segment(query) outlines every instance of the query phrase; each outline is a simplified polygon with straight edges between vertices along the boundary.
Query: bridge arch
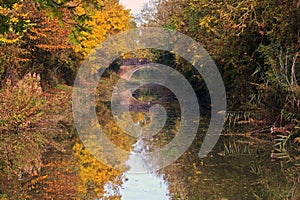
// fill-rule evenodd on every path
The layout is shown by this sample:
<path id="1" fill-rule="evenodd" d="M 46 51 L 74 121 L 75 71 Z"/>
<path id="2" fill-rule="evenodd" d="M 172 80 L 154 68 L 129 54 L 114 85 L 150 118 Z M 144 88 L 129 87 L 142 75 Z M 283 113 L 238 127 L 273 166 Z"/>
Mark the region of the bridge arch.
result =
<path id="1" fill-rule="evenodd" d="M 129 111 L 138 111 L 147 112 L 152 105 L 166 101 L 167 97 L 163 97 L 159 99 L 145 102 L 146 101 L 141 101 L 135 98 L 132 94 L 130 89 L 126 90 L 120 94 L 120 104 L 125 106 L 126 102 L 129 102 Z M 148 69 L 157 70 L 163 77 L 165 79 L 164 71 L 155 67 L 150 63 L 144 63 L 146 64 L 128 65 L 124 65 L 120 66 L 118 73 L 121 79 L 125 79 L 125 80 L 129 81 L 136 72 L 144 69 Z M 131 63 L 126 63 L 129 64 Z"/>

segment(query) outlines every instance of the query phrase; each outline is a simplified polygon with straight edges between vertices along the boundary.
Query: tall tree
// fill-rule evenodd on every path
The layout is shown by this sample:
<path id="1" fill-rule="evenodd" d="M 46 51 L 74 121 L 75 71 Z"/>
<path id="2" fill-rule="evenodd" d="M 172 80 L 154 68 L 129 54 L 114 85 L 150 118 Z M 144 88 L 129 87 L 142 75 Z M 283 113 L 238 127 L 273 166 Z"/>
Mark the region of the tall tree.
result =
<path id="1" fill-rule="evenodd" d="M 28 27 L 19 32 L 10 27 L 8 31 L 0 35 L 0 47 L 3 53 L 1 57 L 2 62 L 1 69 L 2 80 L 11 79 L 18 79 L 28 72 L 35 72 L 41 74 L 42 82 L 46 82 L 54 79 L 54 76 L 59 76 L 62 74 L 58 74 L 59 70 L 65 70 L 74 71 L 74 63 L 71 58 L 73 52 L 71 43 L 69 41 L 69 31 L 71 28 L 71 23 L 60 23 L 60 20 L 56 17 L 52 17 L 44 10 L 38 10 L 35 2 L 31 0 L 26 0 L 21 2 L 13 4 L 12 9 L 2 9 L 1 13 L 11 14 L 11 19 L 17 24 L 21 19 L 27 23 Z M 64 21 L 70 22 L 70 13 L 66 10 L 62 10 L 64 17 Z"/>
<path id="2" fill-rule="evenodd" d="M 79 52 L 85 57 L 89 54 L 91 50 L 100 44 L 104 39 L 110 35 L 129 29 L 131 26 L 132 15 L 131 17 L 129 10 L 124 9 L 117 0 L 97 0 L 96 3 L 102 9 L 94 9 L 94 7 L 88 6 L 84 4 L 79 4 L 75 9 L 75 13 L 78 17 L 77 24 L 76 28 L 73 33 L 73 40 L 76 44 L 74 49 Z"/>

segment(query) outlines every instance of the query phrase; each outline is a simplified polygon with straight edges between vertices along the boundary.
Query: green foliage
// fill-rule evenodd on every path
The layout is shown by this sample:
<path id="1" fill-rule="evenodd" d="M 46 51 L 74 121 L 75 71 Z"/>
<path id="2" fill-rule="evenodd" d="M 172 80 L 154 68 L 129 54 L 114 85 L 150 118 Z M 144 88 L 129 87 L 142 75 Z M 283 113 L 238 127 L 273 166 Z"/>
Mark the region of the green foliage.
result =
<path id="1" fill-rule="evenodd" d="M 277 116 L 280 116 L 279 121 L 280 125 L 285 120 L 296 124 L 299 122 L 300 112 L 300 107 L 299 103 L 300 101 L 299 90 L 300 92 L 299 81 L 297 80 L 296 69 L 297 62 L 298 56 L 298 52 L 289 52 L 289 49 L 284 50 L 278 46 L 272 45 L 265 46 L 261 45 L 258 50 L 261 54 L 264 59 L 264 64 L 267 69 L 263 73 L 262 79 L 263 81 L 262 83 L 257 85 L 257 89 L 259 90 L 261 98 L 268 110 Z"/>
<path id="2" fill-rule="evenodd" d="M 17 16 L 16 13 L 17 13 L 20 6 L 20 1 L 16 0 L 11 1 L 3 0 L 5 1 L 1 1 L 0 10 L 0 34 L 5 34 L 10 32 L 11 31 L 12 31 L 17 34 L 22 33 L 28 28 L 29 22 L 30 21 L 24 20 L 24 16 Z"/>
<path id="3" fill-rule="evenodd" d="M 34 3 L 36 8 L 39 10 L 46 10 L 50 16 L 59 18 L 62 22 L 64 20 L 63 9 L 67 9 L 74 13 L 74 9 L 77 7 L 80 2 L 79 1 L 65 0 L 33 0 L 32 2 Z M 28 30 L 28 21 L 25 21 L 19 20 L 18 23 L 13 23 L 12 18 L 11 16 L 6 13 L 0 13 L 0 34 L 3 34 L 8 33 L 12 30 L 16 33 L 21 33 L 24 31 Z M 1 9 L 11 10 L 15 9 L 18 4 L 22 4 L 23 1 L 17 0 L 1 0 L 0 5 L 1 5 Z M 90 5 L 91 7 L 100 8 L 96 0 L 89 0 L 85 1 L 85 5 Z M 75 20 L 78 16 L 77 15 L 73 15 Z"/>
<path id="4" fill-rule="evenodd" d="M 165 0 L 161 1 L 154 1 L 149 8 L 144 9 L 142 14 L 144 21 L 148 22 L 144 26 L 157 26 L 175 29 L 191 37 L 201 44 L 210 54 L 214 59 L 222 74 L 227 92 L 229 110 L 256 111 L 264 111 L 270 120 L 265 121 L 276 121 L 277 118 L 286 119 L 293 113 L 299 116 L 299 70 L 296 69 L 299 64 L 298 52 L 299 50 L 299 2 L 295 0 L 289 1 L 279 0 L 281 1 L 263 0 L 254 1 L 252 0 L 240 0 L 226 1 L 218 0 L 214 1 L 204 0 L 184 0 L 170 1 Z M 177 68 L 182 68 L 186 71 L 190 71 L 189 65 L 180 59 L 175 59 Z M 157 9 L 154 14 L 149 11 Z M 297 119 L 296 115 L 293 119 Z"/>

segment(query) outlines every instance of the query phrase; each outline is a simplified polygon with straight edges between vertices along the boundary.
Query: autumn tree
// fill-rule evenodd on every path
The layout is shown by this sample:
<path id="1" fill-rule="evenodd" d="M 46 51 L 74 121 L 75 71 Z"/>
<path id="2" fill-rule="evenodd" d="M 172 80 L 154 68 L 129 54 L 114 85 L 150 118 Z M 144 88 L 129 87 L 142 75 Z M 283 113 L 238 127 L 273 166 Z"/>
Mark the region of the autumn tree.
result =
<path id="1" fill-rule="evenodd" d="M 26 5 L 26 10 L 30 19 L 32 24 L 22 38 L 24 43 L 21 47 L 29 52 L 25 57 L 29 60 L 26 64 L 26 71 L 33 71 L 41 75 L 43 82 L 52 85 L 56 85 L 57 83 L 64 82 L 71 85 L 76 71 L 76 56 L 69 39 L 70 30 L 72 29 L 71 13 L 67 10 L 62 10 L 62 14 L 64 18 L 62 23 L 56 16 L 49 16 L 45 10 L 38 10 L 33 2 L 28 1 Z"/>
<path id="2" fill-rule="evenodd" d="M 42 84 L 56 84 L 58 81 L 72 83 L 76 66 L 76 57 L 71 44 L 69 41 L 69 33 L 71 26 L 70 12 L 67 10 L 62 10 L 65 23 L 63 23 L 56 17 L 49 14 L 44 10 L 38 10 L 35 1 L 27 0 L 26 1 L 15 3 L 11 9 L 7 8 L 2 8 L 0 12 L 10 17 L 10 19 L 16 23 L 23 21 L 27 23 L 27 27 L 21 31 L 16 31 L 13 27 L 9 27 L 9 30 L 0 35 L 1 41 L 0 47 L 2 55 L 1 58 L 2 62 L 1 69 L 2 80 L 12 79 L 14 82 L 23 76 L 25 73 L 32 72 L 40 74 L 42 79 Z"/>
<path id="3" fill-rule="evenodd" d="M 109 36 L 126 30 L 130 28 L 132 23 L 131 22 L 132 18 L 128 10 L 124 9 L 124 7 L 120 5 L 118 1 L 114 0 L 110 1 L 106 0 L 96 0 L 97 4 L 100 9 L 94 9 L 94 7 L 88 6 L 85 4 L 79 4 L 75 9 L 75 13 L 78 17 L 78 23 L 73 32 L 73 40 L 76 44 L 75 47 L 75 51 L 81 53 L 85 57 L 89 54 L 91 50 L 100 44 L 103 40 Z"/>
<path id="4" fill-rule="evenodd" d="M 23 35 L 26 30 L 22 28 L 17 28 L 18 22 L 24 22 L 29 23 L 29 18 L 22 12 L 23 4 L 16 3 L 8 7 L 3 7 L 3 5 L 0 6 L 0 13 L 2 16 L 2 23 L 7 22 L 1 26 L 2 30 L 0 36 L 0 64 L 1 62 L 0 69 L 0 76 L 1 76 L 0 80 L 3 85 L 2 79 L 3 80 L 9 79 L 16 80 L 21 74 L 22 65 L 19 63 L 27 60 L 22 58 L 26 51 L 19 46 L 23 43 L 21 39 Z"/>

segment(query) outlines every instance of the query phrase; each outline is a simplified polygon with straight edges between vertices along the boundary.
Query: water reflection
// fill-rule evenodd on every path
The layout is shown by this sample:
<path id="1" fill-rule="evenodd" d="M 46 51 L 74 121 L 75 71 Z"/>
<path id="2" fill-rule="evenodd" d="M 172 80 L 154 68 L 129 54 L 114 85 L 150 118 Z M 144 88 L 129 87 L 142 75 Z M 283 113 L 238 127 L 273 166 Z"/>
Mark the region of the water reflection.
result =
<path id="1" fill-rule="evenodd" d="M 200 159 L 198 153 L 209 124 L 209 120 L 204 118 L 200 120 L 198 133 L 191 146 L 177 161 L 157 172 L 151 172 L 145 156 L 146 152 L 151 152 L 168 144 L 175 136 L 180 125 L 180 114 L 174 112 L 176 104 L 172 102 L 172 108 L 168 110 L 168 118 L 165 126 L 160 133 L 150 138 L 143 138 L 137 139 L 123 133 L 111 117 L 109 102 L 97 101 L 98 120 L 107 136 L 113 143 L 125 149 L 129 153 L 119 156 L 119 160 L 126 161 L 128 168 L 121 171 L 116 170 L 105 165 L 104 161 L 95 159 L 77 138 L 68 138 L 64 140 L 66 151 L 62 152 L 53 150 L 45 155 L 44 163 L 40 174 L 16 180 L 8 180 L 0 165 L 0 199 L 81 199 L 92 200 L 96 199 L 151 200 L 172 199 L 177 200 L 184 199 L 199 200 L 203 199 L 224 200 L 249 199 L 296 200 L 300 199 L 300 165 L 296 166 L 295 162 L 271 157 L 271 153 L 274 149 L 271 139 L 259 140 L 237 135 L 229 136 L 222 136 L 211 153 L 206 158 Z M 132 112 L 131 117 L 134 122 L 142 122 L 145 117 L 144 113 Z M 98 144 L 95 138 L 91 138 L 97 148 Z M 300 151 L 295 151 L 298 156 Z"/>
<path id="2" fill-rule="evenodd" d="M 147 166 L 144 159 L 145 154 L 145 150 L 148 150 L 147 146 L 144 141 L 144 138 L 140 138 L 134 145 L 134 147 L 130 154 L 129 158 L 126 162 L 126 164 L 130 169 L 124 173 L 124 182 L 119 188 L 120 195 L 122 200 L 128 200 L 139 199 L 148 200 L 146 199 L 153 200 L 164 200 L 169 199 L 168 183 L 164 179 L 163 177 L 164 176 L 150 170 Z M 111 184 L 107 184 L 105 187 L 107 193 L 106 197 L 110 196 L 115 195 Z"/>
<path id="3" fill-rule="evenodd" d="M 285 160 L 275 159 L 270 155 L 273 148 L 271 142 L 260 143 L 247 137 L 235 136 L 222 136 L 214 149 L 207 158 L 200 159 L 197 154 L 202 140 L 201 136 L 205 130 L 200 129 L 196 139 L 190 149 L 181 156 L 179 160 L 156 173 L 131 173 L 131 170 L 144 169 L 143 159 L 140 163 L 131 161 L 145 150 L 153 148 L 145 140 L 135 141 L 130 154 L 125 160 L 132 168 L 122 172 L 113 170 L 94 159 L 82 145 L 76 144 L 73 149 L 74 154 L 71 149 L 65 153 L 59 152 L 48 154 L 40 175 L 23 179 L 21 183 L 13 182 L 1 179 L 1 190 L 5 190 L 9 199 L 123 199 L 127 200 L 144 199 L 154 200 L 167 199 L 193 199 L 197 200 L 206 199 L 227 200 L 246 199 L 268 199 L 277 200 L 288 199 L 295 200 L 300 199 L 300 169 L 292 163 Z M 168 137 L 161 137 L 150 142 L 156 145 L 168 141 Z M 114 136 L 119 142 L 124 137 Z"/>
<path id="4" fill-rule="evenodd" d="M 126 176 L 128 180 L 122 187 L 120 191 L 123 200 L 143 199 L 144 200 L 164 200 L 169 199 L 168 184 L 164 181 L 162 176 L 157 176 L 156 174 L 146 173 L 138 174 L 127 172 Z"/>
<path id="5" fill-rule="evenodd" d="M 144 161 L 145 152 L 152 148 L 147 139 L 141 138 L 134 144 L 126 163 L 130 168 L 126 171 L 120 172 L 115 174 L 107 173 L 109 177 L 104 181 L 102 181 L 105 194 L 97 197 L 100 199 L 115 199 L 130 200 L 141 199 L 145 200 L 178 199 L 193 199 L 197 200 L 206 199 L 279 199 L 299 199 L 300 179 L 300 173 L 298 168 L 279 160 L 274 160 L 270 155 L 272 148 L 271 142 L 258 143 L 246 137 L 230 136 L 222 136 L 213 151 L 208 157 L 201 159 L 198 156 L 198 151 L 202 141 L 198 136 L 189 150 L 180 157 L 180 159 L 158 172 L 151 172 Z M 89 184 L 84 196 L 90 198 L 80 198 L 83 199 L 90 199 L 93 187 Z M 168 138 L 162 139 L 153 141 L 157 146 L 160 140 L 161 144 Z M 100 166 L 99 171 L 105 171 L 106 167 Z M 199 130 L 199 136 L 206 130 Z"/>
<path id="6" fill-rule="evenodd" d="M 122 199 L 126 200 L 139 199 L 147 199 L 151 200 L 156 199 L 169 199 L 168 184 L 163 178 L 163 176 L 151 171 L 147 166 L 143 159 L 144 155 L 143 151 L 148 149 L 142 138 L 140 138 L 134 146 L 134 148 L 130 155 L 128 160 L 126 163 L 130 169 L 125 173 L 126 181 L 121 187 L 120 193 L 122 197 Z"/>

